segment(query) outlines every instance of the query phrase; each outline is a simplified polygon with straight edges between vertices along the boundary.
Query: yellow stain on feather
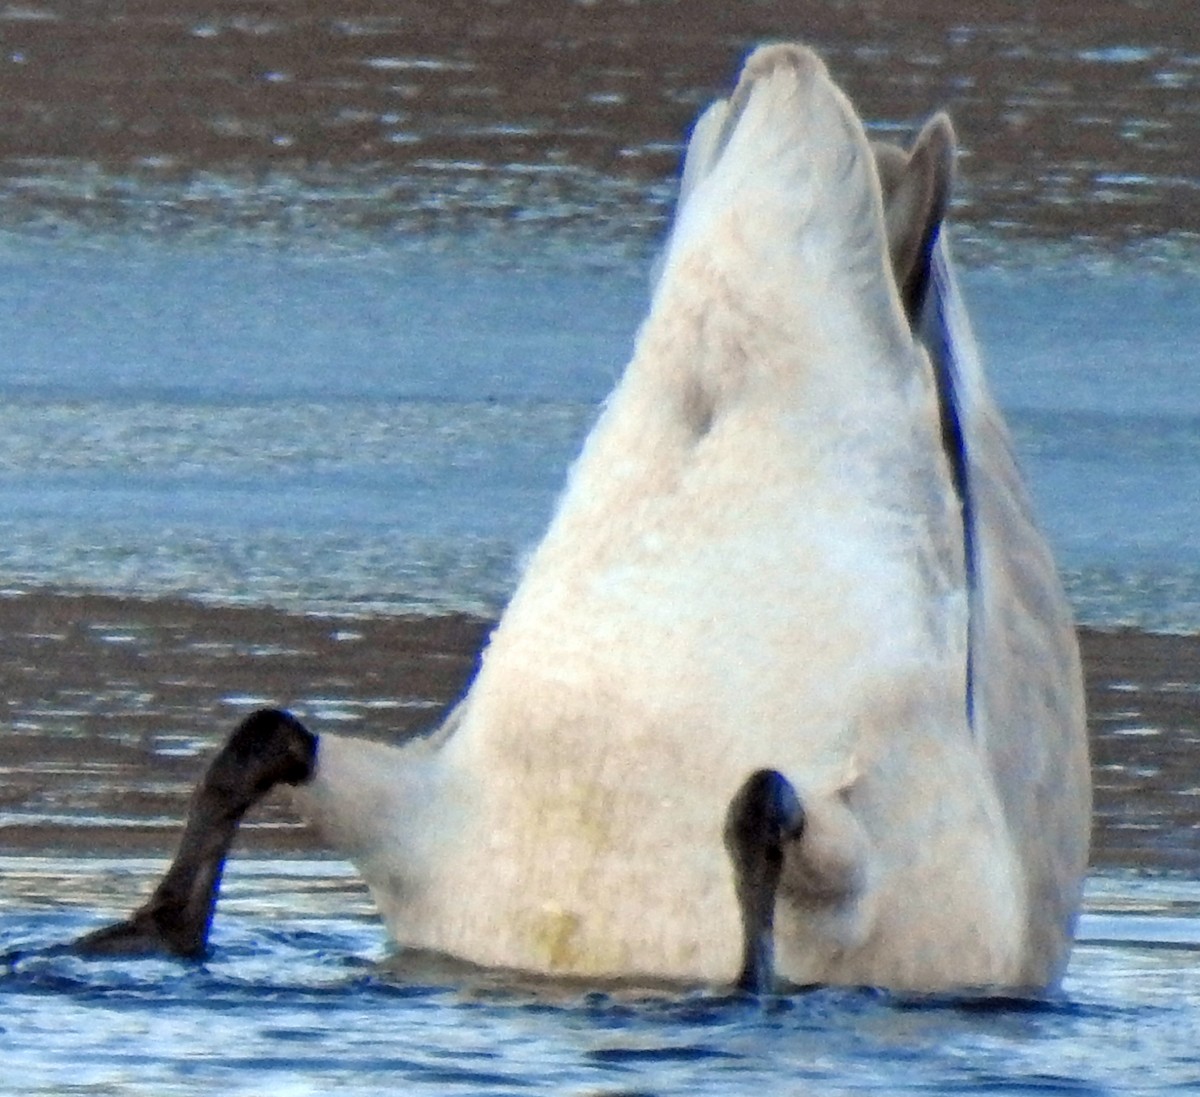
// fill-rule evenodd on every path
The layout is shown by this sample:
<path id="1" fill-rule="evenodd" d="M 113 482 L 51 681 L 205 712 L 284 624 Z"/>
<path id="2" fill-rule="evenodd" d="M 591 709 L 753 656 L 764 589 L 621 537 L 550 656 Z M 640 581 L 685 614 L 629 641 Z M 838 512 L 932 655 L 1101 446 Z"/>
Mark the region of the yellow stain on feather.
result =
<path id="1" fill-rule="evenodd" d="M 583 958 L 578 939 L 582 925 L 582 919 L 577 913 L 565 909 L 555 904 L 546 904 L 534 915 L 533 939 L 549 970 L 579 970 Z"/>

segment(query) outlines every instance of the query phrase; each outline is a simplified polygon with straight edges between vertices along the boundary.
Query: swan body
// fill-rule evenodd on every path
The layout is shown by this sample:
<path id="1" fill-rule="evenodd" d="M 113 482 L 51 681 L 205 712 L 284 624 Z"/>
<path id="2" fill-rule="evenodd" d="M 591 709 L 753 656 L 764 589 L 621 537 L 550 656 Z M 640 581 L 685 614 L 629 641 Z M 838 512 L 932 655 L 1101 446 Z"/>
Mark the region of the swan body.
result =
<path id="1" fill-rule="evenodd" d="M 910 156 L 872 150 L 855 111 L 811 51 L 774 45 L 752 54 L 732 95 L 701 116 L 688 149 L 677 217 L 632 359 L 574 465 L 552 521 L 488 645 L 467 696 L 435 735 L 397 748 L 321 734 L 314 775 L 294 793 L 301 811 L 358 865 L 396 942 L 488 965 L 591 977 L 642 976 L 719 983 L 735 978 L 743 961 L 739 898 L 724 839 L 727 810 L 750 773 L 781 773 L 802 805 L 803 824 L 784 843 L 774 920 L 774 965 L 789 981 L 922 988 L 1050 986 L 1064 969 L 1086 858 L 1090 799 L 1077 647 L 1052 559 L 1031 517 L 1003 423 L 987 392 L 939 226 L 945 193 L 908 187 L 910 164 L 950 131 L 946 122 Z M 917 226 L 905 205 L 911 197 L 929 216 Z"/>

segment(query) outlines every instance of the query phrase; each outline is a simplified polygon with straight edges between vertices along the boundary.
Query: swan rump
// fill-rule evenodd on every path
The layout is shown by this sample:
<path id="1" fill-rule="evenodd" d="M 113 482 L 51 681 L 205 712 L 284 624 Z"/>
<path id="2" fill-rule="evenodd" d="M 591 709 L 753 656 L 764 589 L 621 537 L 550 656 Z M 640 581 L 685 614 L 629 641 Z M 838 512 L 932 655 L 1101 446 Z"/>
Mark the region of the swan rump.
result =
<path id="1" fill-rule="evenodd" d="M 784 844 L 773 925 L 775 964 L 788 980 L 924 988 L 1051 985 L 1064 968 L 1086 855 L 1088 793 L 1078 656 L 1054 566 L 1030 517 L 1001 420 L 985 389 L 939 232 L 954 140 L 947 120 L 935 118 L 909 153 L 872 147 L 854 110 L 810 50 L 771 45 L 752 54 L 732 95 L 701 116 L 688 149 L 677 214 L 632 359 L 578 458 L 554 516 L 489 644 L 468 694 L 434 737 L 396 749 L 321 735 L 314 778 L 296 790 L 301 810 L 358 864 L 396 941 L 482 964 L 591 977 L 645 976 L 722 983 L 738 974 L 745 927 L 724 840 L 727 810 L 751 773 L 780 773 L 802 804 L 803 825 Z"/>

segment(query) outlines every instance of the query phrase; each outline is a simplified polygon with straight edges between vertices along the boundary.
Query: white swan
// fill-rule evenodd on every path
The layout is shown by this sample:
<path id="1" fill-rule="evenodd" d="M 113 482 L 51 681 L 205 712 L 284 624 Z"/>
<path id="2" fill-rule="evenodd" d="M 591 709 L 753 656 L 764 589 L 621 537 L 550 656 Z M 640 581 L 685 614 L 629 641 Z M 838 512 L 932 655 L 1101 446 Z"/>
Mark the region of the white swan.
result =
<path id="1" fill-rule="evenodd" d="M 1000 416 L 988 395 L 939 227 L 949 188 L 954 134 L 936 117 L 909 152 L 870 146 L 858 118 L 814 54 L 798 46 L 770 46 L 753 53 L 732 96 L 701 117 L 689 147 L 676 220 L 634 356 L 579 457 L 554 517 L 490 643 L 468 695 L 434 737 L 396 748 L 322 734 L 312 775 L 295 789 L 298 806 L 360 869 L 396 942 L 482 964 L 589 977 L 638 976 L 768 987 L 776 970 L 794 983 L 870 984 L 897 988 L 1048 987 L 1065 966 L 1087 853 L 1090 793 L 1077 645 L 1052 560 L 1032 520 Z M 302 732 L 277 713 L 260 720 L 272 743 L 282 735 L 290 757 L 310 750 Z"/>
<path id="2" fill-rule="evenodd" d="M 752 55 L 732 96 L 702 116 L 688 152 L 677 219 L 633 359 L 578 459 L 556 513 L 489 645 L 469 694 L 437 737 L 398 749 L 322 735 L 314 779 L 296 791 L 301 810 L 359 866 L 396 941 L 485 964 L 587 976 L 638 975 L 716 981 L 732 978 L 742 960 L 738 905 L 722 839 L 726 809 L 750 772 L 766 766 L 786 776 L 804 806 L 804 835 L 787 846 L 775 919 L 778 971 L 793 981 L 916 987 L 1051 985 L 1064 969 L 1086 859 L 1090 797 L 1077 648 L 1053 562 L 1031 518 L 999 414 L 988 396 L 937 225 L 946 189 L 946 124 L 927 130 L 911 158 L 879 153 L 890 199 L 886 222 L 876 164 L 857 115 L 809 50 L 773 45 Z M 935 362 L 914 336 L 888 255 L 890 235 L 899 268 L 921 267 L 916 294 Z"/>

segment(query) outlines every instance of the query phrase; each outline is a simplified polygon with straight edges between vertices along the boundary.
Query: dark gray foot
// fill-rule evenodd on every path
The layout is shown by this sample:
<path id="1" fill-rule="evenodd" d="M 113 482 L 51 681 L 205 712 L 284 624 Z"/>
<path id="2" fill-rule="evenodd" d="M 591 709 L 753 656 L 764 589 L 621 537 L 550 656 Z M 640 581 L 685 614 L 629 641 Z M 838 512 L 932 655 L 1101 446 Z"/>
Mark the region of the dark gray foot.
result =
<path id="1" fill-rule="evenodd" d="M 755 994 L 770 994 L 775 986 L 774 953 L 774 915 L 776 894 L 782 869 L 786 843 L 800 839 L 806 817 L 792 784 L 776 770 L 758 770 L 748 778 L 731 801 L 726 818 L 724 838 L 732 863 L 743 928 L 743 956 L 740 974 L 735 982 L 736 988 Z"/>
<path id="2" fill-rule="evenodd" d="M 196 787 L 177 854 L 149 901 L 124 921 L 87 934 L 71 946 L 75 953 L 87 956 L 131 956 L 163 953 L 197 959 L 205 954 L 224 864 L 239 824 L 246 811 L 277 784 L 301 784 L 313 775 L 318 739 L 284 710 L 267 709 L 254 712 L 235 729 Z"/>

